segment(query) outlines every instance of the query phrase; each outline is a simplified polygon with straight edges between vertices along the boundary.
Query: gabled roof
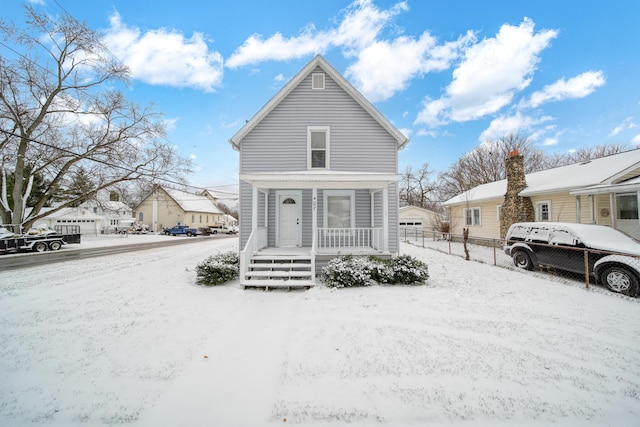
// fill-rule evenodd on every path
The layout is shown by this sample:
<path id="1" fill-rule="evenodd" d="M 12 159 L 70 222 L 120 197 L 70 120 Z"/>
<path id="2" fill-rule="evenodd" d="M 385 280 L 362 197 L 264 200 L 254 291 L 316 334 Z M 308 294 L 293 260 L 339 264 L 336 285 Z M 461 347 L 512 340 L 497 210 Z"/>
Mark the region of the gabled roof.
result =
<path id="1" fill-rule="evenodd" d="M 410 140 L 397 129 L 356 89 L 320 55 L 317 55 L 299 72 L 273 97 L 235 134 L 231 137 L 229 141 L 235 150 L 239 150 L 241 141 L 250 132 L 275 108 L 311 73 L 318 67 L 319 67 L 348 94 L 375 120 L 397 141 L 398 147 L 401 150 Z"/>
<path id="2" fill-rule="evenodd" d="M 640 149 L 636 149 L 588 161 L 526 174 L 527 187 L 518 194 L 527 197 L 564 191 L 571 192 L 595 186 L 610 186 L 640 175 Z M 454 197 L 443 203 L 445 205 L 453 205 L 470 202 L 475 202 L 500 198 L 505 195 L 507 186 L 507 179 L 483 184 Z"/>
<path id="3" fill-rule="evenodd" d="M 186 212 L 199 212 L 217 214 L 224 214 L 208 197 L 170 188 L 160 187 Z"/>

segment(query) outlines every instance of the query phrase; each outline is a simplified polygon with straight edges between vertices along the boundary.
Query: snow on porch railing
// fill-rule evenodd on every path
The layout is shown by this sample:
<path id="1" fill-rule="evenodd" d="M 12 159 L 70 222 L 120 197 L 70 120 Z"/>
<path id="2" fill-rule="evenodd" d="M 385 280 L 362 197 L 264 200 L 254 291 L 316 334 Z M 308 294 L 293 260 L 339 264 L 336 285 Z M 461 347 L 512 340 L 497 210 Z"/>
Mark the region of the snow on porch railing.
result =
<path id="1" fill-rule="evenodd" d="M 361 250 L 375 250 L 380 251 L 383 247 L 383 228 L 317 228 L 316 242 L 318 250 L 350 250 L 354 251 Z"/>
<path id="2" fill-rule="evenodd" d="M 245 282 L 245 275 L 248 270 L 248 267 L 251 261 L 252 256 L 260 249 L 266 247 L 267 243 L 266 232 L 266 228 L 259 228 L 253 230 L 245 245 L 244 250 L 240 251 L 240 270 L 239 272 L 241 284 Z"/>

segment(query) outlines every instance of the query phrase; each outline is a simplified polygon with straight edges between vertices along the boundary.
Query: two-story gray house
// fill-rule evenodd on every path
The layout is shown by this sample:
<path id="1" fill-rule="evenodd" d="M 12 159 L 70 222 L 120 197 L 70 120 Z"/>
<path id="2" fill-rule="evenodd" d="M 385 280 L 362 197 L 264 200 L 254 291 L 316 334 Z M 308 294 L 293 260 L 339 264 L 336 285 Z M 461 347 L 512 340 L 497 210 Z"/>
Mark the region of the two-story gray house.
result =
<path id="1" fill-rule="evenodd" d="M 322 57 L 317 55 L 265 105 L 229 140 L 233 148 L 240 152 L 239 173 L 240 252 L 241 258 L 240 284 L 244 286 L 275 287 L 306 287 L 315 285 L 316 274 L 330 258 L 343 254 L 369 254 L 389 257 L 398 252 L 398 152 L 409 140 L 399 131 Z"/>

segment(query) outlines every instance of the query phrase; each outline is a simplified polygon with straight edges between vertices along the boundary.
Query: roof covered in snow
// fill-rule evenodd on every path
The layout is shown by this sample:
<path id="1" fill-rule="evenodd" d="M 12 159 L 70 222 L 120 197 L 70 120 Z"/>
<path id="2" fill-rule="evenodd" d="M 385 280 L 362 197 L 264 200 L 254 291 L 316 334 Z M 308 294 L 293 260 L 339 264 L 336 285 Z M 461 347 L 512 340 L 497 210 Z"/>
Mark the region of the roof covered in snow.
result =
<path id="1" fill-rule="evenodd" d="M 211 199 L 205 196 L 174 189 L 162 187 L 163 190 L 186 212 L 199 212 L 215 214 L 224 214 Z"/>
<path id="2" fill-rule="evenodd" d="M 592 160 L 554 168 L 532 173 L 526 174 L 527 187 L 518 194 L 522 196 L 532 196 L 565 191 L 570 192 L 595 186 L 608 187 L 619 184 L 640 175 L 640 148 Z M 500 198 L 505 195 L 507 186 L 507 179 L 502 180 L 478 186 L 446 201 L 443 205 L 454 205 L 472 201 L 476 202 Z"/>

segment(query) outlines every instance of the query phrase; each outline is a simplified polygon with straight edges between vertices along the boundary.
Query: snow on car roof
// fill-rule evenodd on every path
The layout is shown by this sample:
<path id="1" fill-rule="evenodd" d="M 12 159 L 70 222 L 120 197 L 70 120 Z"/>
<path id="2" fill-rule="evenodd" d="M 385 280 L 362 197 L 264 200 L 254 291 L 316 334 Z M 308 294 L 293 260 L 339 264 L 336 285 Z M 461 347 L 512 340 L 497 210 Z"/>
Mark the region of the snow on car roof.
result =
<path id="1" fill-rule="evenodd" d="M 607 251 L 628 253 L 636 255 L 640 255 L 640 243 L 632 238 L 619 231 L 607 226 L 588 224 L 560 223 L 558 222 L 525 222 L 512 225 L 508 233 L 515 227 L 519 226 L 541 228 L 550 228 L 564 230 L 573 232 L 585 245 L 591 248 Z"/>

